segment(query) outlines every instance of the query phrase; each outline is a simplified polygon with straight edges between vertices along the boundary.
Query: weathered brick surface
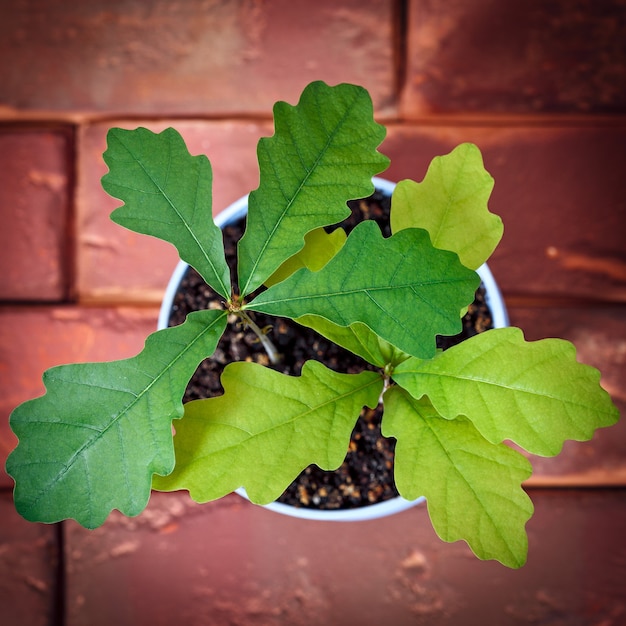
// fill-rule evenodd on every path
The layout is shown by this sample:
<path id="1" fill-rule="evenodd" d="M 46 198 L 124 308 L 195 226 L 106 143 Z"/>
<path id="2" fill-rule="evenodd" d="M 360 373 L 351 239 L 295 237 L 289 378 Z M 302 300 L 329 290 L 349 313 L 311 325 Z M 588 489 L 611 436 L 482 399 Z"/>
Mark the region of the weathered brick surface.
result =
<path id="1" fill-rule="evenodd" d="M 89 532 L 70 522 L 67 526 L 68 590 L 68 626 L 203 624 L 330 625 L 405 625 L 422 623 L 514 626 L 523 623 L 579 624 L 588 623 L 618 624 L 626 614 L 626 599 L 623 582 L 626 571 L 626 545 L 623 532 L 626 516 L 624 491 L 580 491 L 530 490 L 536 511 L 528 526 L 530 548 L 527 566 L 516 572 L 497 563 L 477 561 L 464 543 L 444 544 L 434 534 L 424 505 L 394 516 L 361 523 L 326 523 L 298 520 L 270 512 L 233 497 L 204 505 L 194 505 L 185 494 L 154 494 L 146 513 L 132 520 L 114 514 L 101 529 Z"/>
<path id="2" fill-rule="evenodd" d="M 96 124 L 86 128 L 81 139 L 78 236 L 78 295 L 82 300 L 138 300 L 159 302 L 178 258 L 175 248 L 157 239 L 133 233 L 111 222 L 109 215 L 121 202 L 108 196 L 102 189 L 100 179 L 107 170 L 101 155 L 106 148 L 106 133 L 113 124 Z M 256 145 L 259 137 L 272 135 L 273 131 L 272 123 L 236 122 L 194 122 L 179 121 L 154 123 L 134 122 L 115 122 L 115 126 L 131 129 L 142 125 L 157 133 L 169 126 L 174 126 L 182 135 L 191 154 L 207 154 L 213 169 L 213 208 L 215 214 L 258 186 L 258 166 L 256 158 Z"/>
<path id="3" fill-rule="evenodd" d="M 58 548 L 56 537 L 56 528 L 50 525 L 32 524 L 25 521 L 15 512 L 10 491 L 0 492 L 0 623 L 6 626 L 51 626 L 56 623 L 56 609 Z"/>
<path id="4" fill-rule="evenodd" d="M 267 3 L 238 0 L 231 2 L 195 2 L 92 0 L 69 4 L 63 0 L 32 0 L 25 2 L 10 0 L 0 3 L 0 58 L 12 60 L 0 66 L 0 109 L 8 117 L 18 112 L 34 110 L 169 114 L 199 114 L 233 112 L 270 112 L 275 99 L 296 100 L 304 85 L 320 78 L 330 83 L 353 82 L 369 87 L 378 106 L 386 106 L 393 100 L 395 83 L 393 25 L 393 4 L 376 0 L 320 0 L 313 5 L 303 0 L 277 0 Z"/>
<path id="5" fill-rule="evenodd" d="M 75 307 L 49 307 L 33 308 L 7 307 L 0 310 L 0 467 L 0 486 L 12 486 L 12 480 L 4 473 L 4 463 L 8 454 L 16 445 L 16 439 L 8 426 L 8 416 L 17 405 L 24 401 L 42 394 L 44 389 L 41 377 L 44 370 L 56 365 L 73 362 L 114 360 L 133 356 L 143 348 L 145 337 L 156 329 L 157 310 L 153 308 L 82 309 Z"/>
<path id="6" fill-rule="evenodd" d="M 72 164 L 70 149 L 70 134 L 65 131 L 22 129 L 14 127 L 0 127 L 0 212 L 3 223 L 0 233 L 0 300 L 62 300 L 66 294 L 66 277 L 64 273 L 68 265 L 69 203 Z"/>
<path id="7" fill-rule="evenodd" d="M 626 230 L 626 202 L 624 198 L 623 172 L 626 165 L 626 125 L 601 127 L 541 126 L 517 126 L 509 127 L 466 125 L 425 125 L 421 126 L 390 126 L 382 151 L 392 158 L 391 168 L 382 175 L 396 181 L 407 177 L 421 181 L 431 160 L 435 155 L 445 154 L 464 141 L 476 142 L 483 153 L 485 166 L 495 179 L 495 187 L 489 205 L 491 210 L 502 216 L 505 228 L 503 239 L 489 263 L 506 295 L 517 294 L 552 297 L 558 296 L 626 302 L 626 254 L 623 243 L 623 234 Z"/>
<path id="8" fill-rule="evenodd" d="M 508 112 L 525 113 L 548 112 L 626 112 L 626 13 L 620 0 L 591 3 L 584 0 L 534 0 L 522 3 L 504 3 L 497 0 L 456 1 L 438 0 L 413 0 L 409 3 L 407 74 L 401 109 L 402 115 L 409 118 L 429 113 Z"/>
<path id="9" fill-rule="evenodd" d="M 624 173 L 626 165 L 626 14 L 621 0 L 533 0 L 526 2 L 411 0 L 405 3 L 374 0 L 294 0 L 220 2 L 9 0 L 0 5 L 0 78 L 0 118 L 19 124 L 0 126 L 0 299 L 23 303 L 0 308 L 0 465 L 17 442 L 8 426 L 8 414 L 18 403 L 43 393 L 42 370 L 64 362 L 118 359 L 135 355 L 156 323 L 158 303 L 178 255 L 165 243 L 124 230 L 109 221 L 109 212 L 119 204 L 100 189 L 106 130 L 111 126 L 180 129 L 193 154 L 208 154 L 214 168 L 214 211 L 220 210 L 258 184 L 255 148 L 258 137 L 273 133 L 268 114 L 275 99 L 296 103 L 303 86 L 315 79 L 361 83 L 371 91 L 379 119 L 394 120 L 382 150 L 394 159 L 386 179 L 422 178 L 431 158 L 467 140 L 478 144 L 497 183 L 489 206 L 505 220 L 505 237 L 489 264 L 508 301 L 511 322 L 524 329 L 527 339 L 560 336 L 574 342 L 580 360 L 602 370 L 602 383 L 623 413 L 625 407 L 626 283 Z M 67 617 L 57 620 L 55 528 L 26 523 L 14 511 L 10 497 L 11 479 L 0 469 L 0 624 L 132 625 L 209 624 L 442 624 L 620 624 L 626 622 L 625 490 L 604 491 L 599 485 L 626 485 L 626 426 L 623 420 L 615 427 L 598 431 L 591 442 L 567 442 L 558 458 L 531 458 L 535 472 L 527 485 L 537 510 L 529 525 L 529 564 L 519 573 L 473 559 L 464 543 L 444 544 L 434 534 L 424 507 L 370 523 L 338 525 L 292 520 L 251 505 L 234 495 L 200 507 L 183 494 L 156 494 L 145 514 L 131 520 L 114 513 L 102 529 L 91 532 L 67 522 Z M 73 179 L 73 130 L 57 121 L 76 123 L 78 178 Z M 94 308 L 54 305 L 74 294 Z M 537 488 L 545 485 L 579 487 L 565 491 Z M 407 9 L 407 24 L 393 23 Z M 406 27 L 406 59 L 400 33 Z"/>

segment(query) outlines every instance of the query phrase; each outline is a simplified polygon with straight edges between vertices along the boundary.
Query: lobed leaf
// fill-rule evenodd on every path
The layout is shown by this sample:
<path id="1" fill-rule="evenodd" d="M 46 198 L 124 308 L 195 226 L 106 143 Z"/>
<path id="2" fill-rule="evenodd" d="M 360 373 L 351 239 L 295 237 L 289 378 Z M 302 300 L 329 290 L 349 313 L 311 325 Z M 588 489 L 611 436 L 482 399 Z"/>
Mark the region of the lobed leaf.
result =
<path id="1" fill-rule="evenodd" d="M 422 495 L 426 497 L 429 512 L 435 531 L 445 541 L 465 540 L 480 559 L 496 559 L 509 567 L 518 568 L 525 564 L 528 546 L 525 524 L 534 512 L 532 503 L 520 485 L 531 475 L 531 465 L 522 455 L 503 444 L 493 444 L 487 441 L 466 418 L 448 420 L 440 417 L 426 397 L 418 400 L 399 387 L 392 387 L 384 395 L 385 409 L 382 426 L 384 435 L 396 437 L 394 477 L 398 490 L 405 498 L 414 499 Z"/>
<path id="2" fill-rule="evenodd" d="M 420 229 L 407 229 L 385 239 L 376 224 L 365 220 L 352 231 L 343 247 L 323 269 L 315 273 L 303 269 L 258 295 L 246 308 L 265 313 L 297 319 L 307 315 L 320 316 L 337 325 L 347 327 L 358 322 L 364 324 L 380 337 L 402 351 L 421 358 L 431 358 L 436 352 L 436 335 L 453 335 L 461 331 L 460 310 L 473 301 L 479 279 L 476 273 L 461 265 L 456 255 L 433 247 L 426 232 Z"/>
<path id="3" fill-rule="evenodd" d="M 211 287 L 227 299 L 231 294 L 229 270 L 225 259 L 222 233 L 212 219 L 212 172 L 210 163 L 206 156 L 191 156 L 178 132 L 170 128 L 157 135 L 143 127 L 131 131 L 114 128 L 109 131 L 107 137 L 108 147 L 103 156 L 110 170 L 102 179 L 102 187 L 112 196 L 122 200 L 126 203 L 110 214 L 113 221 L 131 230 L 163 239 L 176 247 L 181 258 L 194 267 Z"/>
<path id="4" fill-rule="evenodd" d="M 427 230 L 435 247 L 456 252 L 465 266 L 475 270 L 487 260 L 501 239 L 503 232 L 503 225 L 500 217 L 489 212 L 487 205 L 494 183 L 493 178 L 484 168 L 480 150 L 474 144 L 465 143 L 456 147 L 450 154 L 433 158 L 423 182 L 419 183 L 409 180 L 400 181 L 394 189 L 390 219 L 393 233 L 406 228 L 423 228 Z"/>
<path id="5" fill-rule="evenodd" d="M 65 365 L 51 368 L 43 374 L 47 394 L 16 407 L 10 418 L 10 425 L 20 441 L 6 463 L 7 471 L 15 480 L 15 504 L 19 513 L 30 521 L 54 522 L 71 517 L 87 528 L 99 527 L 114 507 L 129 516 L 140 514 L 149 500 L 152 473 L 168 474 L 174 467 L 171 421 L 183 414 L 182 397 L 187 384 L 200 361 L 212 354 L 226 324 L 226 312 L 211 310 L 191 313 L 184 324 L 153 333 L 146 341 L 144 349 L 135 357 L 114 362 Z"/>
<path id="6" fill-rule="evenodd" d="M 239 286 L 242 296 L 246 296 L 266 281 L 284 261 L 299 251 L 304 246 L 304 235 L 313 229 L 337 223 L 349 215 L 347 200 L 368 196 L 375 190 L 371 178 L 388 167 L 389 159 L 378 152 L 377 148 L 385 136 L 385 128 L 374 121 L 372 104 L 368 91 L 355 85 L 343 84 L 331 87 L 318 80 L 306 86 L 296 107 L 280 101 L 274 105 L 275 135 L 259 140 L 257 151 L 260 169 L 260 186 L 249 195 L 247 227 L 238 247 Z"/>
<path id="7" fill-rule="evenodd" d="M 306 234 L 304 238 L 305 243 L 302 249 L 284 262 L 280 266 L 265 282 L 265 286 L 269 287 L 284 280 L 299 269 L 306 268 L 313 272 L 319 271 L 341 248 L 348 237 L 342 228 L 338 228 L 328 234 L 323 228 L 318 228 Z"/>
<path id="8" fill-rule="evenodd" d="M 577 362 L 574 345 L 566 341 L 555 338 L 526 343 L 520 328 L 489 329 L 440 354 L 430 361 L 406 360 L 394 370 L 392 379 L 418 399 L 426 394 L 439 414 L 449 419 L 462 415 L 467 416 L 486 439 L 495 444 L 510 439 L 533 454 L 551 456 L 559 453 L 566 438 L 581 441 L 590 439 L 596 429 L 614 424 L 618 418 L 618 412 L 609 395 L 599 384 L 600 374 L 595 368 Z"/>
<path id="9" fill-rule="evenodd" d="M 253 363 L 237 362 L 228 365 L 222 374 L 223 396 L 190 402 L 186 405 L 184 418 L 175 426 L 176 469 L 167 477 L 155 477 L 153 488 L 166 491 L 187 489 L 194 500 L 202 502 L 218 498 L 243 486 L 252 502 L 264 504 L 274 501 L 307 465 L 315 463 L 325 470 L 337 469 L 346 455 L 352 430 L 363 406 L 376 407 L 384 382 L 379 374 L 367 371 L 357 374 L 339 374 L 314 361 L 307 361 L 300 377 L 291 377 Z"/>

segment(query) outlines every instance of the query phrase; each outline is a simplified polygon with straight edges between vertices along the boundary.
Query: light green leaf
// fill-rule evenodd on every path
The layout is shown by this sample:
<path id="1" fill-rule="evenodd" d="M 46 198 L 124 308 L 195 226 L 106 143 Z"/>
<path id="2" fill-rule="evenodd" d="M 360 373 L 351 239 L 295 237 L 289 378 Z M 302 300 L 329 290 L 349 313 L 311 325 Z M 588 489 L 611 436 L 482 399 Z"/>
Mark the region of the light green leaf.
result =
<path id="1" fill-rule="evenodd" d="M 52 522 L 71 517 L 87 528 L 100 526 L 114 507 L 129 516 L 138 515 L 148 503 L 152 473 L 168 474 L 174 467 L 171 421 L 184 413 L 181 400 L 187 384 L 200 361 L 212 354 L 226 324 L 226 312 L 211 310 L 191 313 L 184 324 L 153 333 L 147 340 L 144 349 L 135 357 L 114 362 L 65 365 L 50 369 L 43 374 L 47 394 L 16 407 L 10 418 L 10 424 L 20 442 L 7 461 L 7 471 L 15 480 L 15 505 L 20 514 L 30 521 Z"/>
<path id="2" fill-rule="evenodd" d="M 231 294 L 229 270 L 225 259 L 222 234 L 212 219 L 212 172 L 210 163 L 205 156 L 191 156 L 178 132 L 170 128 L 157 135 L 143 127 L 131 131 L 114 128 L 107 135 L 108 147 L 103 156 L 110 170 L 102 179 L 103 188 L 111 195 L 124 201 L 125 205 L 112 212 L 111 220 L 133 231 L 154 236 L 173 244 L 178 250 L 181 259 L 193 266 L 213 289 L 228 299 Z"/>
<path id="3" fill-rule="evenodd" d="M 328 339 L 359 356 L 373 365 L 383 368 L 388 365 L 394 366 L 411 357 L 391 344 L 383 340 L 364 324 L 356 322 L 347 327 L 337 325 L 321 317 L 313 315 L 306 315 L 294 320 L 299 324 L 311 328 Z"/>
<path id="4" fill-rule="evenodd" d="M 406 228 L 423 228 L 427 230 L 435 247 L 456 252 L 464 265 L 475 270 L 488 259 L 502 237 L 503 227 L 501 218 L 489 212 L 487 203 L 495 181 L 484 168 L 481 153 L 474 144 L 466 143 L 458 146 L 450 154 L 434 158 L 422 183 L 406 180 L 398 182 L 393 193 L 390 219 L 393 233 Z"/>
<path id="5" fill-rule="evenodd" d="M 315 274 L 303 269 L 257 296 L 248 306 L 251 310 L 297 319 L 307 315 L 318 315 L 337 325 L 347 327 L 356 322 L 365 324 L 380 337 L 405 352 L 421 358 L 433 357 L 436 349 L 436 335 L 454 335 L 461 331 L 460 310 L 473 301 L 479 281 L 478 275 L 461 264 L 455 254 L 434 248 L 425 230 L 406 228 L 388 239 L 383 237 L 376 223 L 365 220 L 352 231 L 343 247 L 323 269 Z"/>
<path id="6" fill-rule="evenodd" d="M 304 246 L 304 235 L 313 229 L 337 223 L 349 215 L 347 200 L 368 196 L 375 190 L 371 178 L 388 167 L 389 159 L 375 150 L 385 137 L 385 128 L 374 121 L 372 102 L 366 90 L 355 85 L 343 84 L 331 87 L 319 81 L 306 86 L 297 107 L 279 101 L 274 107 L 275 135 L 259 140 L 257 151 L 260 169 L 260 186 L 249 195 L 247 229 L 239 244 L 239 283 L 242 296 L 247 295 L 265 282 L 287 258 L 298 252 Z"/>
<path id="7" fill-rule="evenodd" d="M 439 414 L 450 419 L 460 415 L 466 415 L 486 439 L 494 443 L 510 439 L 531 453 L 547 456 L 557 455 L 566 439 L 582 441 L 590 439 L 596 429 L 614 424 L 619 415 L 609 396 L 599 384 L 600 374 L 595 368 L 577 362 L 574 345 L 566 341 L 555 338 L 526 343 L 520 328 L 503 328 L 490 330 L 475 336 L 449 349 L 430 361 L 406 360 L 394 370 L 393 379 L 417 398 L 427 395 Z"/>
<path id="8" fill-rule="evenodd" d="M 384 395 L 384 413 L 382 427 L 384 435 L 397 438 L 394 469 L 396 486 L 404 498 L 413 499 L 423 495 L 427 500 L 428 509 L 435 531 L 445 541 L 465 540 L 480 559 L 496 559 L 509 567 L 518 568 L 526 561 L 528 542 L 524 526 L 534 511 L 532 503 L 520 485 L 531 475 L 531 465 L 522 455 L 503 444 L 493 444 L 484 439 L 472 424 L 465 418 L 449 420 L 440 417 L 427 399 L 416 400 L 402 389 L 393 386 Z"/>
<path id="9" fill-rule="evenodd" d="M 176 469 L 168 477 L 155 477 L 153 488 L 165 491 L 187 489 L 194 500 L 202 502 L 218 498 L 243 486 L 252 502 L 266 504 L 276 499 L 306 466 L 314 462 L 324 470 L 334 470 L 342 463 L 347 451 L 352 430 L 363 406 L 376 407 L 383 384 L 382 377 L 373 371 L 353 375 L 336 373 L 314 360 L 304 364 L 301 377 L 291 377 L 253 363 L 239 362 L 229 364 L 222 373 L 223 396 L 188 403 L 185 407 L 185 416 L 175 427 Z"/>
<path id="10" fill-rule="evenodd" d="M 313 272 L 319 271 L 341 248 L 348 237 L 342 228 L 338 228 L 328 234 L 323 228 L 318 228 L 306 234 L 304 238 L 305 245 L 299 252 L 285 261 L 265 282 L 265 286 L 269 287 L 284 280 L 299 269 L 306 268 Z"/>

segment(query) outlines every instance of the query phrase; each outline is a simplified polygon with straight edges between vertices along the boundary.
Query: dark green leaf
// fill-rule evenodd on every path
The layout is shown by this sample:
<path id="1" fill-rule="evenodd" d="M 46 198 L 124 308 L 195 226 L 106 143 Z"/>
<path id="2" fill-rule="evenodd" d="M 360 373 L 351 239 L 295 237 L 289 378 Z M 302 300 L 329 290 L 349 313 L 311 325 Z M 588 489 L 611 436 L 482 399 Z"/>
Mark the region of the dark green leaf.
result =
<path id="1" fill-rule="evenodd" d="M 259 295 L 247 307 L 253 310 L 297 319 L 307 315 L 320 316 L 337 325 L 347 327 L 356 322 L 365 324 L 380 337 L 402 351 L 421 358 L 433 357 L 436 349 L 435 335 L 453 335 L 461 331 L 460 310 L 472 302 L 479 283 L 478 275 L 461 264 L 456 254 L 434 248 L 426 231 L 419 229 L 406 229 L 385 240 L 375 222 L 365 221 L 355 228 L 342 248 L 323 269 L 315 273 L 303 269 Z"/>
<path id="2" fill-rule="evenodd" d="M 7 472 L 16 480 L 15 501 L 18 512 L 30 521 L 52 522 L 71 517 L 89 529 L 101 525 L 114 507 L 129 516 L 140 514 L 148 502 L 153 473 L 168 474 L 174 467 L 171 421 L 183 414 L 182 398 L 185 387 L 200 361 L 212 354 L 226 324 L 226 312 L 210 310 L 191 313 L 184 325 L 155 332 L 147 339 L 144 349 L 136 357 L 114 362 L 65 365 L 50 369 L 43 375 L 47 394 L 16 407 L 9 421 L 20 442 L 7 461 Z"/>
<path id="3" fill-rule="evenodd" d="M 222 233 L 212 219 L 212 169 L 206 156 L 191 156 L 178 132 L 170 128 L 157 135 L 143 127 L 130 131 L 114 128 L 108 132 L 108 148 L 103 157 L 111 171 L 101 179 L 105 191 L 127 203 L 112 213 L 111 220 L 131 230 L 160 238 L 175 245 L 181 258 L 195 268 L 209 285 L 228 300 L 231 294 L 229 270 L 225 260 Z"/>
<path id="4" fill-rule="evenodd" d="M 239 282 L 242 295 L 247 295 L 265 282 L 284 261 L 299 251 L 304 246 L 304 234 L 316 228 L 337 223 L 349 215 L 347 200 L 368 196 L 375 190 L 371 178 L 388 167 L 389 159 L 375 150 L 385 137 L 385 128 L 374 121 L 371 99 L 366 90 L 355 85 L 343 84 L 331 87 L 319 81 L 306 86 L 297 107 L 279 101 L 274 107 L 275 135 L 260 140 L 257 151 L 260 169 L 260 186 L 249 195 L 247 230 L 239 244 Z"/>

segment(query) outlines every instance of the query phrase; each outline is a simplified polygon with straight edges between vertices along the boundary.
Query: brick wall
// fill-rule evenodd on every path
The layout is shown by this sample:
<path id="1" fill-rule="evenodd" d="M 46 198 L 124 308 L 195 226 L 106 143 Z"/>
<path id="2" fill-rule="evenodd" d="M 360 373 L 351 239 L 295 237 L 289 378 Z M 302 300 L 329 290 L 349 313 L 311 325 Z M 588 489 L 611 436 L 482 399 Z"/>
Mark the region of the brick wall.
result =
<path id="1" fill-rule="evenodd" d="M 429 160 L 464 141 L 477 142 L 497 183 L 489 207 L 504 218 L 505 236 L 490 265 L 508 304 L 512 323 L 523 328 L 528 339 L 557 336 L 572 340 L 582 361 L 602 369 L 602 381 L 622 412 L 626 404 L 626 186 L 626 6 L 619 0 L 531 0 L 512 4 L 495 0 L 316 0 L 169 1 L 165 0 L 5 0 L 0 3 L 0 211 L 5 224 L 0 233 L 0 460 L 16 445 L 7 418 L 17 404 L 42 392 L 42 370 L 67 361 L 120 359 L 137 353 L 155 326 L 159 300 L 177 258 L 167 244 L 122 230 L 107 219 L 117 202 L 100 190 L 106 130 L 112 126 L 180 129 L 192 153 L 208 154 L 214 169 L 214 208 L 218 211 L 257 185 L 255 148 L 258 137 L 271 134 L 271 105 L 278 98 L 293 103 L 310 80 L 359 83 L 371 91 L 378 118 L 389 127 L 382 151 L 393 159 L 387 179 L 422 178 Z M 626 623 L 626 598 L 610 576 L 624 578 L 626 550 L 619 523 L 626 521 L 626 426 L 623 422 L 585 444 L 569 443 L 558 459 L 537 459 L 529 485 L 539 513 L 531 522 L 531 558 L 524 575 L 503 574 L 499 566 L 469 561 L 465 546 L 439 546 L 422 509 L 353 532 L 355 538 L 371 545 L 357 584 L 333 559 L 364 559 L 357 545 L 321 559 L 318 548 L 346 532 L 283 520 L 232 498 L 204 507 L 190 507 L 184 499 L 158 497 L 135 523 L 114 517 L 102 530 L 90 534 L 70 522 L 57 526 L 35 526 L 20 520 L 11 507 L 9 476 L 0 472 L 0 622 L 8 624 L 170 624 L 179 609 L 190 623 L 338 624 L 349 623 L 415 623 L 418 614 L 451 623 L 469 614 L 479 623 L 516 624 L 531 618 L 571 623 L 594 611 L 608 624 Z M 167 602 L 165 582 L 148 571 L 169 566 L 183 578 Z M 566 574 L 567 584 L 557 581 L 574 552 L 576 568 L 602 572 L 602 576 Z M 498 606 L 472 589 L 497 577 Z M 193 552 L 200 541 L 207 559 Z M 389 550 L 384 538 L 397 532 Z M 234 599 L 244 590 L 246 606 Z"/>

